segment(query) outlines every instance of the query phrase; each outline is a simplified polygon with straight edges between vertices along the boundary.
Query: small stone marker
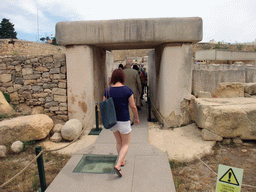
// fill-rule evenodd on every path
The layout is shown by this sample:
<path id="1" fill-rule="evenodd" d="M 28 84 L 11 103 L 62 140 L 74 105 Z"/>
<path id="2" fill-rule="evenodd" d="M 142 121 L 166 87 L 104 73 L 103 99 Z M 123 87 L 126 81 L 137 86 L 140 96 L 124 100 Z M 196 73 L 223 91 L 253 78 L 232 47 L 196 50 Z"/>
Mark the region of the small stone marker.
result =
<path id="1" fill-rule="evenodd" d="M 218 173 L 217 183 L 216 192 L 240 192 L 241 188 L 243 173 L 243 169 L 236 168 L 224 165 L 219 164 Z"/>

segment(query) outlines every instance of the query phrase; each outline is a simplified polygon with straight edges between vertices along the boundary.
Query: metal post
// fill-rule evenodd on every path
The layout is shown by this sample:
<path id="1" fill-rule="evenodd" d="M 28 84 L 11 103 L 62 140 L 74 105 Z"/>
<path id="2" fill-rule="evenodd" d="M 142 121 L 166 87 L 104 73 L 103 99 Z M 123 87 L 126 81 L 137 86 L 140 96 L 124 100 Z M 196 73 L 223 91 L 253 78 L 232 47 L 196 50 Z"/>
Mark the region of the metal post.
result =
<path id="1" fill-rule="evenodd" d="M 42 154 L 37 158 L 37 162 L 39 175 L 41 190 L 41 192 L 44 192 L 46 190 L 47 186 L 46 187 L 45 173 L 44 169 L 43 158 Z M 41 146 L 36 146 L 35 151 L 36 151 L 36 155 L 38 155 L 41 151 L 41 149 L 42 151 Z"/>
<path id="2" fill-rule="evenodd" d="M 148 121 L 151 121 L 151 104 L 150 97 L 147 98 L 148 112 Z"/>
<path id="3" fill-rule="evenodd" d="M 96 131 L 99 131 L 99 123 L 98 110 L 98 105 L 96 102 L 95 109 L 96 125 Z"/>

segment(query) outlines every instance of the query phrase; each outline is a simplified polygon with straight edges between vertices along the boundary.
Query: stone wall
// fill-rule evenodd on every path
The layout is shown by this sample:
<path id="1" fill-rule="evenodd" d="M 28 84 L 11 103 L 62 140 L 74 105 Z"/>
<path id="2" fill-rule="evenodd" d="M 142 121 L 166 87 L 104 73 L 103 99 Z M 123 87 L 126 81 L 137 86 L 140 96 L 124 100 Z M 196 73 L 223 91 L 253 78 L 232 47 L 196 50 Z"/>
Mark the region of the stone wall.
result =
<path id="1" fill-rule="evenodd" d="M 38 106 L 42 106 L 45 113 L 51 116 L 57 116 L 62 119 L 66 121 L 68 112 L 67 107 L 67 96 L 66 65 L 66 59 L 64 54 L 57 54 L 55 55 L 25 56 L 0 56 L 0 87 L 1 91 L 9 94 L 11 99 L 11 104 L 19 105 L 20 104 L 25 104 L 31 107 Z"/>
<path id="2" fill-rule="evenodd" d="M 200 91 L 209 92 L 212 94 L 219 84 L 219 83 L 228 82 L 234 82 L 249 83 L 256 82 L 256 66 L 252 65 L 238 65 L 234 64 L 230 65 L 226 64 L 212 64 L 208 65 L 194 65 L 192 80 L 192 94 L 196 96 L 198 96 L 198 95 Z"/>
<path id="3" fill-rule="evenodd" d="M 44 43 L 40 43 L 28 41 L 21 40 L 15 39 L 0 39 L 0 56 L 11 55 L 43 55 L 52 54 L 52 55 L 65 53 L 66 49 L 65 47 L 61 46 L 57 46 L 49 44 Z"/>

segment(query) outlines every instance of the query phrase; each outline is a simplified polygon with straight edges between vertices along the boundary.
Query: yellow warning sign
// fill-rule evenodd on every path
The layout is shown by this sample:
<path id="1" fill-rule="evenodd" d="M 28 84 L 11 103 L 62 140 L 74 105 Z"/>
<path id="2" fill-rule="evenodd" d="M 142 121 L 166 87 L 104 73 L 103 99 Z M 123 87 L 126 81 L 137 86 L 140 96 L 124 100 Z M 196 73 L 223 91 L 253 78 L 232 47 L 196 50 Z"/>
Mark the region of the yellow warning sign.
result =
<path id="1" fill-rule="evenodd" d="M 216 192 L 240 192 L 241 188 L 243 172 L 243 169 L 236 168 L 224 165 L 219 165 L 218 173 L 218 177 L 217 182 Z"/>
<path id="2" fill-rule="evenodd" d="M 231 167 L 219 180 L 220 181 L 230 184 L 234 185 L 239 186 L 239 182 L 238 182 L 236 177 Z"/>

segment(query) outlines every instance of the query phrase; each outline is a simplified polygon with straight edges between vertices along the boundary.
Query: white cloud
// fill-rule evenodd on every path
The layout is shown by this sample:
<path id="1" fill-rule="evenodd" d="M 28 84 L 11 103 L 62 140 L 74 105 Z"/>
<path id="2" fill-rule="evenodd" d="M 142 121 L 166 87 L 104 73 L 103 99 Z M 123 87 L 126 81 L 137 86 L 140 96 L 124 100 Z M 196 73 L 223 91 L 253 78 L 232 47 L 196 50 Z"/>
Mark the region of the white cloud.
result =
<path id="1" fill-rule="evenodd" d="M 213 1 L 199 0 L 181 0 L 176 2 L 168 0 L 159 0 L 153 3 L 149 1 L 145 1 L 131 0 L 126 2 L 118 0 L 96 0 L 92 1 L 76 0 L 15 0 L 11 1 L 5 0 L 1 2 L 0 13 L 0 17 L 10 19 L 11 22 L 15 24 L 16 31 L 20 31 L 28 33 L 37 33 L 37 19 L 39 19 L 40 34 L 54 33 L 56 22 L 63 21 L 97 20 L 117 19 L 140 18 L 178 17 L 191 17 L 198 16 L 203 18 L 203 30 L 204 40 L 209 41 L 210 39 L 214 39 L 220 41 L 224 40 L 228 41 L 231 39 L 234 41 L 251 41 L 255 39 L 256 29 L 255 25 L 256 17 L 256 4 L 255 0 L 217 0 Z"/>

